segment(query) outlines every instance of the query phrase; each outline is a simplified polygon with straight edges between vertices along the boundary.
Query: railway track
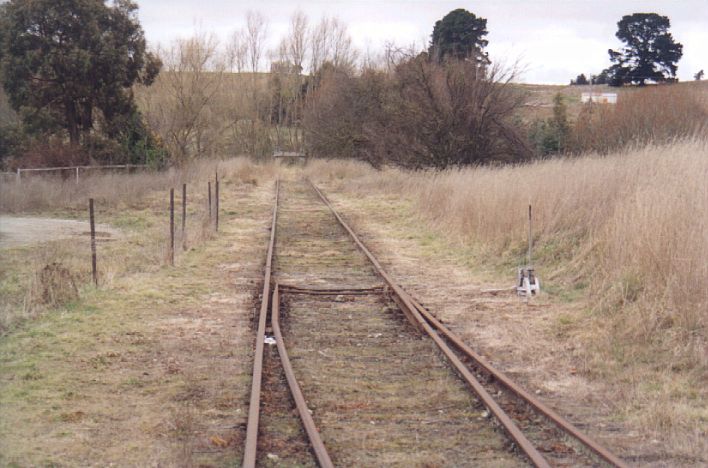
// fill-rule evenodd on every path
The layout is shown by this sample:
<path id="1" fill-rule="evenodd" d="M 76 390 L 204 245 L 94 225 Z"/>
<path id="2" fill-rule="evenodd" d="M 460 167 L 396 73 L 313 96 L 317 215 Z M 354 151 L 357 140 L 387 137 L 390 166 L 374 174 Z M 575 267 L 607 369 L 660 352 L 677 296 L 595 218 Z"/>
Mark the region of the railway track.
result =
<path id="1" fill-rule="evenodd" d="M 246 468 L 276 460 L 286 464 L 306 466 L 439 465 L 472 466 L 491 464 L 498 466 L 626 466 L 625 463 L 491 365 L 442 324 L 433 314 L 395 282 L 317 187 L 301 181 L 277 184 L 256 337 L 253 377 L 243 464 Z M 286 445 L 299 446 L 283 458 L 269 451 Z M 266 338 L 277 346 L 279 365 Z M 300 420 L 294 423 L 293 405 Z"/>

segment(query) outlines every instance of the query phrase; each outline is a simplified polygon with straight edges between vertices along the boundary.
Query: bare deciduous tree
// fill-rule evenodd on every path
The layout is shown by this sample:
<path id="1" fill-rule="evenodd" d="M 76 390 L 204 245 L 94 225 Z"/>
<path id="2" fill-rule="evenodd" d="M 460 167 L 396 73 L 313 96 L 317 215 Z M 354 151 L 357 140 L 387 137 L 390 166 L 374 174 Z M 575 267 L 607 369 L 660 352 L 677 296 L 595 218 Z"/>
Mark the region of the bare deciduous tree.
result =
<path id="1" fill-rule="evenodd" d="M 289 37 L 287 41 L 288 50 L 289 54 L 289 58 L 295 68 L 300 71 L 297 73 L 302 73 L 308 44 L 308 20 L 305 14 L 301 11 L 296 11 L 291 17 Z"/>
<path id="2" fill-rule="evenodd" d="M 331 31 L 330 46 L 331 55 L 330 59 L 335 67 L 341 68 L 344 67 L 354 67 L 358 54 L 357 50 L 353 47 L 352 40 L 348 32 L 347 27 L 342 21 L 335 17 L 330 20 L 330 27 Z"/>
<path id="3" fill-rule="evenodd" d="M 246 23 L 245 38 L 247 50 L 248 63 L 251 72 L 256 73 L 260 68 L 261 59 L 267 34 L 267 24 L 265 19 L 260 12 L 248 11 L 246 17 Z"/>
<path id="4" fill-rule="evenodd" d="M 310 70 L 311 74 L 316 73 L 322 66 L 326 62 L 331 62 L 336 68 L 349 67 L 354 67 L 358 54 L 353 45 L 346 26 L 342 21 L 335 17 L 323 17 L 315 28 L 310 31 Z"/>
<path id="5" fill-rule="evenodd" d="M 247 58 L 247 44 L 245 39 L 244 30 L 238 30 L 233 32 L 230 42 L 227 45 L 227 53 L 229 68 L 232 72 L 235 71 L 238 73 L 245 71 Z"/>
<path id="6" fill-rule="evenodd" d="M 310 48 L 310 73 L 313 75 L 319 70 L 324 61 L 326 61 L 329 54 L 330 19 L 324 16 L 320 21 L 319 24 L 310 31 L 310 38 L 309 42 Z"/>
<path id="7" fill-rule="evenodd" d="M 281 65 L 288 69 L 292 68 L 293 64 L 290 59 L 289 48 L 289 43 L 287 38 L 283 38 L 278 44 L 276 48 L 272 50 L 268 53 L 271 63 L 271 72 L 274 65 Z"/>
<path id="8" fill-rule="evenodd" d="M 221 129 L 211 116 L 223 83 L 226 64 L 224 58 L 219 52 L 219 44 L 215 36 L 200 33 L 189 39 L 176 40 L 167 49 L 157 50 L 164 64 L 164 70 L 149 92 L 141 92 L 139 96 L 146 118 L 150 124 L 162 137 L 176 161 L 183 162 L 191 158 L 205 155 L 212 156 L 216 145 L 220 139 Z"/>

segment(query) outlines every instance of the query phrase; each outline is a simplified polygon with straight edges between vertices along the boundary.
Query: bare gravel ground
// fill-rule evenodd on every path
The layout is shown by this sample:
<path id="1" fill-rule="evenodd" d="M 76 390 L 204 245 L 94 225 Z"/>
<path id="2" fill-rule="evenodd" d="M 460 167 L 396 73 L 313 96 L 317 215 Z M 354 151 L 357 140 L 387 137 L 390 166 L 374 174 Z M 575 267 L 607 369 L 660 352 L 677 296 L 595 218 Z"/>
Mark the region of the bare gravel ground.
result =
<path id="1" fill-rule="evenodd" d="M 0 216 L 0 249 L 12 248 L 31 245 L 49 241 L 58 240 L 88 238 L 90 234 L 90 226 L 88 221 L 32 217 Z M 96 237 L 100 240 L 114 239 L 120 235 L 120 231 L 106 224 L 96 224 Z"/>

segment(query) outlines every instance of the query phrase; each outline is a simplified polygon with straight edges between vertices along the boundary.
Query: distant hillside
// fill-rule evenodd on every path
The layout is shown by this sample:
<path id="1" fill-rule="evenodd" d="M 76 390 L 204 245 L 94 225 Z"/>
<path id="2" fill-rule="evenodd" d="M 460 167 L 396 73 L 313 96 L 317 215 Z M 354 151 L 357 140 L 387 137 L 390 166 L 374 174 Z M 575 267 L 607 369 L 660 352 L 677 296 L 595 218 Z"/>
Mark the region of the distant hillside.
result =
<path id="1" fill-rule="evenodd" d="M 652 87 L 611 87 L 607 85 L 579 85 L 575 86 L 567 85 L 548 85 L 526 84 L 518 84 L 516 85 L 528 93 L 528 97 L 524 117 L 529 119 L 538 118 L 546 118 L 552 116 L 553 100 L 554 96 L 559 93 L 564 96 L 570 118 L 574 119 L 581 110 L 581 94 L 585 92 L 618 93 L 618 100 L 621 100 L 624 94 L 641 92 Z M 708 80 L 701 81 L 690 81 L 661 86 L 675 86 L 697 90 L 708 97 Z"/>

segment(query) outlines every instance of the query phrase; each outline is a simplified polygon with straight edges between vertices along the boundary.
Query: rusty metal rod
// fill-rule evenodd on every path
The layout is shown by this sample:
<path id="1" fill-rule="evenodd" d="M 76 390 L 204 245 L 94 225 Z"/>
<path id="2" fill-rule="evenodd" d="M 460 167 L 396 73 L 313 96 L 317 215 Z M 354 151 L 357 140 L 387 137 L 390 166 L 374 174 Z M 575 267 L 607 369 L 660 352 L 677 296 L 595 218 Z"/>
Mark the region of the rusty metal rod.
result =
<path id="1" fill-rule="evenodd" d="M 379 295 L 383 294 L 383 290 L 357 291 L 338 291 L 328 291 L 320 292 L 316 291 L 288 290 L 286 289 L 282 292 L 289 294 L 299 295 L 318 296 L 362 296 Z"/>
<path id="2" fill-rule="evenodd" d="M 487 409 L 491 412 L 518 446 L 534 465 L 540 468 L 551 468 L 548 463 L 518 427 L 504 411 L 444 341 L 422 317 L 412 302 L 412 298 L 390 278 L 378 261 L 353 231 L 341 217 L 319 189 L 310 181 L 313 188 L 361 250 L 373 264 L 377 272 L 391 288 L 394 300 L 404 312 L 408 309 L 408 313 L 417 324 L 416 328 L 421 329 L 428 334 L 478 396 Z"/>
<path id="3" fill-rule="evenodd" d="M 460 337 L 446 327 L 417 301 L 413 299 L 414 303 L 421 314 L 436 330 L 447 338 L 455 347 L 472 360 L 481 368 L 512 393 L 524 401 L 552 422 L 560 429 L 573 437 L 598 456 L 607 462 L 618 467 L 629 467 L 626 463 L 585 434 L 570 422 L 542 402 L 537 398 L 516 384 L 502 372 L 495 368 L 483 357 L 466 345 Z"/>
<path id="4" fill-rule="evenodd" d="M 527 267 L 530 268 L 532 267 L 532 247 L 533 243 L 532 230 L 532 206 L 529 202 L 528 209 L 528 244 L 527 263 Z"/>
<path id="5" fill-rule="evenodd" d="M 246 438 L 244 449 L 243 468 L 255 468 L 257 452 L 257 441 L 258 433 L 263 365 L 263 353 L 268 305 L 270 294 L 270 286 L 272 270 L 272 262 L 275 242 L 279 192 L 279 180 L 276 180 L 274 205 L 272 219 L 270 240 L 265 264 L 264 281 L 255 345 L 255 349 L 252 384 L 247 425 Z"/>
<path id="6" fill-rule="evenodd" d="M 304 428 L 307 434 L 319 464 L 323 468 L 333 468 L 334 466 L 319 433 L 308 407 L 301 389 L 298 383 L 286 350 L 279 323 L 279 288 L 276 282 L 273 293 L 271 315 L 271 323 L 275 337 L 278 351 L 286 378 Z"/>
<path id="7" fill-rule="evenodd" d="M 374 286 L 366 288 L 345 287 L 339 288 L 320 288 L 305 286 L 301 286 L 285 284 L 279 283 L 279 289 L 288 289 L 308 291 L 366 291 L 381 290 L 385 287 L 381 286 Z"/>
<path id="8" fill-rule="evenodd" d="M 384 289 L 383 287 L 359 288 L 315 288 L 301 287 L 290 285 L 279 284 L 279 288 L 282 290 L 292 294 L 312 294 L 331 295 L 342 294 L 342 295 L 383 293 Z"/>

